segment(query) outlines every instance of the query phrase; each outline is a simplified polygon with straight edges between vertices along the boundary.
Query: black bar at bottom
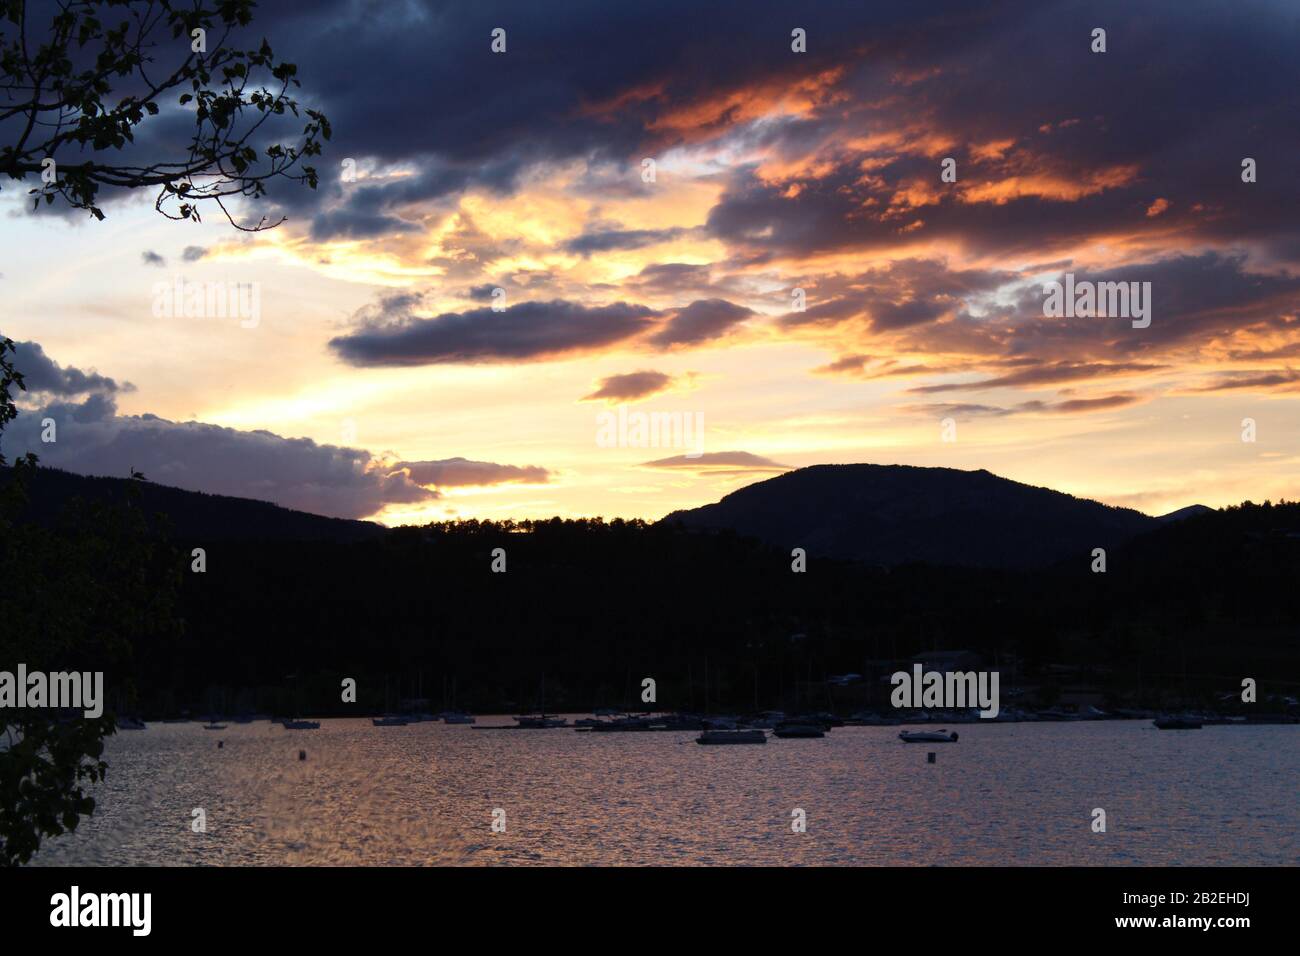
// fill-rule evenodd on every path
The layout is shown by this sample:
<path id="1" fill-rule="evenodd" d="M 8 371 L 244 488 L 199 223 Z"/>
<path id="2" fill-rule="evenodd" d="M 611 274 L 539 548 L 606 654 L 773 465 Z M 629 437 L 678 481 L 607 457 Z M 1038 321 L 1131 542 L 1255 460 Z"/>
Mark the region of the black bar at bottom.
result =
<path id="1" fill-rule="evenodd" d="M 781 938 L 825 939 L 842 931 L 877 940 L 892 928 L 921 943 L 1032 940 L 1040 944 L 1094 937 L 1186 938 L 1195 935 L 1231 945 L 1243 933 L 1279 931 L 1295 924 L 1294 870 L 1282 868 L 953 868 L 511 869 L 283 868 L 72 868 L 28 868 L 0 873 L 0 923 L 7 944 L 32 936 L 121 938 L 129 945 L 144 939 L 189 944 L 272 942 L 340 944 L 352 939 L 373 945 L 385 939 L 445 940 L 448 931 L 470 934 L 457 948 L 471 948 L 476 934 L 493 950 L 508 942 L 611 947 L 659 939 L 658 950 L 709 937 L 729 944 L 750 939 L 769 948 Z M 149 894 L 148 936 L 135 935 L 143 922 L 143 896 L 103 898 L 102 894 Z M 114 918 L 120 926 L 52 925 Z M 74 885 L 78 907 L 72 918 Z"/>

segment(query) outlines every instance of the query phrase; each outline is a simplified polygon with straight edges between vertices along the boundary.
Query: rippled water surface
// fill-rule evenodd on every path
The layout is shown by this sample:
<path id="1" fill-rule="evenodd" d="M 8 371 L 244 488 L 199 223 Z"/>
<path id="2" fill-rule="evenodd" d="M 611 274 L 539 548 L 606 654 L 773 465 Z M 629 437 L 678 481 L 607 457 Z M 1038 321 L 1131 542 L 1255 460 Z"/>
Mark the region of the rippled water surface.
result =
<path id="1" fill-rule="evenodd" d="M 1147 722 L 962 725 L 956 745 L 904 745 L 889 727 L 838 728 L 821 740 L 771 740 L 764 746 L 701 747 L 687 733 L 576 733 L 571 730 L 488 732 L 434 723 L 377 729 L 367 720 L 326 720 L 318 731 L 289 731 L 263 721 L 208 732 L 199 724 L 154 724 L 144 731 L 118 733 L 108 744 L 109 777 L 94 792 L 100 808 L 76 833 L 47 843 L 35 862 L 46 864 L 732 864 L 1288 864 L 1300 863 L 1300 727 L 1210 727 L 1197 731 L 1157 731 Z M 493 807 L 506 810 L 506 833 L 491 832 Z M 1106 810 L 1107 833 L 1091 832 L 1092 810 Z M 806 810 L 807 833 L 791 832 L 793 809 Z M 193 808 L 206 810 L 206 833 L 191 830 Z"/>

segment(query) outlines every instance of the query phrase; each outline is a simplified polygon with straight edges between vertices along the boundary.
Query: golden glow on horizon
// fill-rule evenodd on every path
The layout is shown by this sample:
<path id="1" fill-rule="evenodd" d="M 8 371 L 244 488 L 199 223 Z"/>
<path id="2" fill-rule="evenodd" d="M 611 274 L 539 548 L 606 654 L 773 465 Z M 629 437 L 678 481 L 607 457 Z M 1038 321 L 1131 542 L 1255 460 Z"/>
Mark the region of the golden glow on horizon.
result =
<path id="1" fill-rule="evenodd" d="M 631 109 L 653 109 L 646 129 L 659 143 L 655 188 L 642 188 L 639 155 L 614 172 L 582 161 L 538 164 L 509 195 L 477 189 L 389 211 L 414 227 L 368 239 L 313 241 L 301 222 L 248 238 L 223 235 L 183 271 L 192 280 L 250 276 L 262 284 L 265 318 L 260 328 L 158 319 L 149 314 L 147 289 L 181 270 L 150 272 L 140 265 L 137 233 L 159 247 L 193 241 L 155 228 L 144 209 L 126 211 L 109 246 L 101 233 L 41 233 L 10 255 L 13 275 L 34 277 L 17 292 L 7 334 L 31 337 L 62 363 L 98 368 L 137 386 L 116 396 L 123 414 L 154 414 L 368 450 L 379 464 L 454 458 L 549 469 L 549 482 L 443 488 L 437 501 L 385 506 L 375 519 L 394 525 L 457 517 L 530 518 L 590 515 L 650 518 L 705 503 L 774 471 L 726 466 L 650 467 L 645 463 L 681 455 L 685 448 L 601 448 L 595 422 L 607 403 L 581 401 L 607 378 L 648 370 L 670 376 L 664 388 L 628 406 L 636 411 L 703 414 L 706 452 L 744 452 L 790 466 L 859 461 L 986 469 L 1006 477 L 1157 513 L 1197 502 L 1213 506 L 1280 495 L 1300 477 L 1300 458 L 1290 452 L 1287 381 L 1209 392 L 1228 372 L 1289 370 L 1300 358 L 1295 326 L 1247 327 L 1230 312 L 1194 343 L 1171 336 L 1128 354 L 1101 338 L 1069 337 L 1050 325 L 1014 329 L 997 307 L 1013 302 L 1007 290 L 1062 271 L 1114 270 L 1142 256 L 1198 251 L 1183 216 L 1215 216 L 1214 208 L 1186 209 L 1154 193 L 1135 204 L 1134 218 L 1083 240 L 1052 240 L 1011 257 L 920 226 L 936 206 L 1005 208 L 1023 198 L 1065 205 L 1141 183 L 1143 170 L 1132 164 L 1065 170 L 1034 147 L 1081 121 L 1072 119 L 966 144 L 923 109 L 899 111 L 909 89 L 933 78 L 935 71 L 899 71 L 887 96 L 855 105 L 838 67 L 808 76 L 784 76 L 684 103 L 671 101 L 667 82 L 651 82 L 585 108 L 584 116 L 614 118 Z M 645 335 L 542 359 L 393 368 L 351 368 L 327 348 L 381 292 L 421 292 L 416 318 L 487 308 L 468 291 L 486 284 L 506 287 L 508 304 L 557 298 L 589 306 L 624 301 L 668 313 L 698 299 L 718 298 L 752 309 L 755 315 L 681 350 L 661 349 Z M 892 237 L 861 246 L 809 243 L 754 249 L 705 228 L 730 187 L 725 172 L 752 166 L 758 233 L 772 209 L 799 210 L 833 186 L 856 203 L 852 215 L 897 227 Z M 906 278 L 917 261 L 1008 275 L 997 292 L 951 293 L 931 322 L 886 325 L 871 312 L 881 299 L 900 307 L 925 299 L 925 279 Z M 1147 368 L 1001 387 L 977 383 L 1012 373 L 1023 356 L 1049 363 L 1144 364 Z M 977 169 L 951 187 L 932 177 L 893 178 L 889 167 L 899 156 L 931 162 L 968 149 Z M 809 309 L 843 298 L 850 304 L 833 322 L 786 323 L 795 285 L 809 293 Z M 812 124 L 802 149 L 772 146 L 762 133 L 778 123 L 850 116 L 853 124 Z M 642 234 L 634 241 L 584 255 L 569 244 L 594 232 Z M 691 277 L 655 285 L 641 275 L 648 266 L 707 267 Z M 1239 441 L 1240 421 L 1248 416 L 1261 422 L 1256 446 Z M 413 174 L 399 168 L 364 174 L 373 184 Z M 938 423 L 955 418 L 958 441 L 942 442 Z M 68 319 L 54 331 L 37 320 L 52 311 Z"/>

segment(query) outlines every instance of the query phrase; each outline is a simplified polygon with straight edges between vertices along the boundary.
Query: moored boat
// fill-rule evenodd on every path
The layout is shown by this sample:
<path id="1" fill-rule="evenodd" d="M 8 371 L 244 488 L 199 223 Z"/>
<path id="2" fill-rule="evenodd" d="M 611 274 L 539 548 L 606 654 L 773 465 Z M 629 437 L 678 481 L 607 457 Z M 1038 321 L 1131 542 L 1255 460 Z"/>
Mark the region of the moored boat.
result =
<path id="1" fill-rule="evenodd" d="M 1164 730 L 1193 729 L 1202 729 L 1202 721 L 1188 717 L 1167 716 L 1158 718 L 1153 721 L 1155 727 Z"/>
<path id="2" fill-rule="evenodd" d="M 591 730 L 597 732 L 627 732 L 648 731 L 652 729 L 653 724 L 649 717 L 641 716 L 627 715 L 606 720 L 597 721 L 590 725 Z"/>
<path id="3" fill-rule="evenodd" d="M 707 728 L 702 718 L 697 715 L 689 714 L 669 714 L 656 720 L 651 729 L 666 731 L 700 731 Z"/>
<path id="4" fill-rule="evenodd" d="M 773 730 L 774 737 L 783 738 L 821 738 L 825 736 L 826 731 L 822 724 L 806 721 L 786 721 L 776 725 Z"/>
<path id="5" fill-rule="evenodd" d="M 516 716 L 517 725 L 518 729 L 550 729 L 568 727 L 568 720 L 564 718 L 542 714 L 537 715 L 528 715 Z"/>
<path id="6" fill-rule="evenodd" d="M 697 744 L 708 745 L 754 744 L 764 744 L 768 741 L 766 733 L 760 729 L 751 730 L 705 730 L 696 740 Z"/>
<path id="7" fill-rule="evenodd" d="M 926 743 L 955 742 L 959 739 L 957 732 L 948 732 L 942 729 L 937 731 L 906 731 L 900 732 L 899 739 L 906 743 Z"/>

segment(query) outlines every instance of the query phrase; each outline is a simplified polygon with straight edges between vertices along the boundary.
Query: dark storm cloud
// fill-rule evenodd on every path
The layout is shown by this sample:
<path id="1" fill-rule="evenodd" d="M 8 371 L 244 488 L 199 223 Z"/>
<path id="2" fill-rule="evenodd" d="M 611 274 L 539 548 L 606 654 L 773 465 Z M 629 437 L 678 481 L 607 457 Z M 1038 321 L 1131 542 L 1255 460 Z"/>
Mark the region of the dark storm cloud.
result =
<path id="1" fill-rule="evenodd" d="M 604 401 L 612 403 L 634 401 L 666 390 L 674 383 L 673 377 L 665 373 L 651 370 L 643 370 L 634 372 L 615 375 L 601 379 L 599 387 L 591 393 L 583 397 L 580 401 Z"/>
<path id="2" fill-rule="evenodd" d="M 1213 392 L 1241 390 L 1282 391 L 1292 391 L 1300 389 L 1300 369 L 1283 369 L 1241 373 L 1222 377 L 1208 385 L 1197 387 L 1192 391 L 1201 392 Z"/>
<path id="3" fill-rule="evenodd" d="M 956 304 L 940 296 L 928 296 L 899 302 L 877 301 L 869 307 L 874 328 L 883 330 L 905 327 L 930 322 L 950 312 Z"/>
<path id="4" fill-rule="evenodd" d="M 738 41 L 735 12 L 685 0 L 613 5 L 597 0 L 571 0 L 562 6 L 473 1 L 387 4 L 339 2 L 305 6 L 279 0 L 259 4 L 251 32 L 271 36 L 278 54 L 297 63 L 305 88 L 314 91 L 334 123 L 339 156 L 372 156 L 390 162 L 432 155 L 467 169 L 505 158 L 561 158 L 592 153 L 624 157 L 644 139 L 644 126 L 670 103 L 687 101 L 703 93 L 740 86 L 775 72 L 819 69 L 848 54 L 871 32 L 902 26 L 912 17 L 904 11 L 863 9 L 861 4 L 834 1 L 800 12 L 799 22 L 815 39 L 801 61 L 791 56 L 789 7 L 774 1 L 746 6 L 743 43 Z M 665 90 L 659 100 L 628 99 L 616 109 L 592 113 L 590 106 L 611 101 L 630 90 L 656 84 Z M 507 53 L 490 51 L 491 31 L 498 26 L 507 30 Z M 963 4 L 952 0 L 931 5 L 927 20 L 962 9 Z M 755 56 L 755 37 L 772 56 Z"/>
<path id="5" fill-rule="evenodd" d="M 864 354 L 853 354 L 839 358 L 834 361 L 813 370 L 815 374 L 832 375 L 859 375 L 865 372 L 866 365 L 872 361 L 872 357 Z"/>
<path id="6" fill-rule="evenodd" d="M 625 281 L 632 286 L 650 291 L 663 292 L 673 292 L 689 289 L 707 288 L 710 282 L 710 266 L 706 264 L 666 263 L 654 263 L 646 266 L 634 277 Z"/>
<path id="7" fill-rule="evenodd" d="M 710 96 L 767 85 L 772 90 L 886 47 L 903 37 L 957 22 L 968 39 L 992 27 L 1005 3 L 994 0 L 976 14 L 959 0 L 929 2 L 924 13 L 837 0 L 799 11 L 798 23 L 810 36 L 807 54 L 791 54 L 789 5 L 772 0 L 746 5 L 740 33 L 735 10 L 683 0 L 611 5 L 601 0 L 572 0 L 559 7 L 471 0 L 390 4 L 338 2 L 308 5 L 276 0 L 259 4 L 248 36 L 269 36 L 278 55 L 298 64 L 304 99 L 328 113 L 336 135 L 319 163 L 323 183 L 316 194 L 281 183 L 271 184 L 271 199 L 294 219 L 340 203 L 347 215 L 322 227 L 317 235 L 332 235 L 335 228 L 374 228 L 403 202 L 441 197 L 470 188 L 513 190 L 536 164 L 580 158 L 588 164 L 587 195 L 600 186 L 591 179 L 593 170 L 627 171 L 610 181 L 616 192 L 630 183 L 641 189 L 639 161 L 677 142 L 682 135 L 669 120 L 677 108 Z M 410 165 L 418 172 L 409 182 L 365 200 L 350 194 L 362 183 L 338 184 L 341 158 Z M 499 26 L 507 30 L 507 53 L 490 51 L 491 31 Z"/>
<path id="8" fill-rule="evenodd" d="M 742 272 L 728 272 L 726 268 L 729 263 L 695 264 L 671 262 L 648 264 L 636 274 L 620 280 L 619 288 L 635 291 L 640 294 L 677 301 L 700 298 L 751 298 L 754 293 L 753 279 Z"/>
<path id="9" fill-rule="evenodd" d="M 406 461 L 398 463 L 396 467 L 407 471 L 412 482 L 418 485 L 444 487 L 489 486 L 511 483 L 544 484 L 550 480 L 551 474 L 547 469 L 539 466 L 518 466 L 471 460 L 461 457 L 434 461 Z"/>
<path id="10" fill-rule="evenodd" d="M 938 259 L 905 259 L 849 277 L 831 277 L 806 290 L 806 309 L 801 312 L 789 312 L 780 320 L 786 327 L 829 326 L 851 319 L 869 319 L 875 331 L 888 331 L 929 323 L 954 314 L 967 298 L 986 294 L 1019 277 L 1016 273 L 999 270 L 966 269 L 952 270 Z"/>
<path id="11" fill-rule="evenodd" d="M 788 327 L 825 325 L 834 325 L 846 320 L 865 317 L 867 305 L 865 297 L 859 294 L 848 296 L 841 296 L 808 305 L 802 312 L 792 312 L 782 317 L 781 322 Z"/>
<path id="12" fill-rule="evenodd" d="M 244 431 L 198 422 L 175 422 L 152 415 L 120 416 L 111 398 L 95 394 L 82 403 L 57 402 L 19 416 L 5 432 L 5 454 L 35 452 L 43 464 L 81 474 L 126 477 L 134 467 L 154 482 L 186 489 L 269 501 L 283 506 L 334 517 L 359 518 L 370 516 L 389 504 L 410 504 L 437 498 L 437 494 L 412 482 L 403 472 L 385 467 L 365 450 L 318 444 L 308 438 L 287 439 L 266 431 Z M 57 441 L 41 442 L 42 420 L 51 417 L 57 428 Z"/>
<path id="13" fill-rule="evenodd" d="M 513 191 L 526 165 L 514 156 L 482 164 L 450 165 L 436 156 L 412 154 L 403 161 L 414 170 L 398 174 L 378 173 L 346 183 L 334 172 L 325 177 L 316 194 L 303 190 L 284 198 L 285 210 L 328 206 L 328 211 L 316 212 L 311 220 L 310 237 L 316 241 L 339 239 L 368 239 L 420 230 L 420 222 L 401 217 L 399 213 L 460 192 L 472 186 L 503 195 Z"/>
<path id="14" fill-rule="evenodd" d="M 1089 399 L 1073 399 L 1044 405 L 1044 410 L 1054 413 L 1067 414 L 1106 410 L 1124 407 L 1138 403 L 1142 400 L 1140 396 L 1131 394 L 1117 394 Z"/>
<path id="15" fill-rule="evenodd" d="M 903 330 L 895 345 L 917 354 L 961 354 L 975 371 L 980 364 L 1005 365 L 1023 371 L 994 374 L 1004 385 L 1025 386 L 1108 374 L 1107 367 L 1122 375 L 1127 368 L 1139 373 L 1155 372 L 1171 362 L 1160 361 L 1169 350 L 1201 350 L 1213 344 L 1239 346 L 1238 336 L 1264 334 L 1281 338 L 1296 335 L 1300 300 L 1300 276 L 1249 271 L 1245 256 L 1208 253 L 1194 256 L 1178 255 L 1093 272 L 1072 266 L 1076 281 L 1150 283 L 1150 327 L 1133 329 L 1131 319 L 1120 317 L 1045 317 L 1043 284 L 1036 281 L 1020 288 L 1010 305 L 997 304 L 978 316 L 964 310 L 938 322 Z M 991 387 L 987 382 L 970 385 L 944 386 L 930 390 L 943 391 L 969 387 Z M 1232 352 L 1250 360 L 1250 352 L 1234 348 Z"/>
<path id="16" fill-rule="evenodd" d="M 1104 377 L 1130 375 L 1159 370 L 1168 366 L 1146 363 L 1083 363 L 1057 362 L 1028 367 L 1012 373 L 965 383 L 948 383 L 915 387 L 908 390 L 914 393 L 937 393 L 951 391 L 968 391 L 1007 387 L 1020 387 L 1052 384 L 1070 381 L 1089 380 Z"/>
<path id="17" fill-rule="evenodd" d="M 599 229 L 589 230 L 565 243 L 564 248 L 568 251 L 586 256 L 596 252 L 602 252 L 620 249 L 637 249 L 678 238 L 690 231 L 684 228 L 652 229 L 623 229 L 619 228 Z"/>
<path id="18" fill-rule="evenodd" d="M 1208 4 L 1189 8 L 1168 2 L 1144 5 L 1139 20 L 1130 4 L 1025 4 L 976 35 L 965 36 L 952 18 L 891 45 L 879 61 L 860 66 L 842 84 L 855 95 L 842 110 L 846 128 L 897 128 L 915 121 L 920 133 L 913 144 L 892 142 L 818 156 L 830 166 L 791 194 L 784 183 L 760 180 L 751 168 L 738 168 L 707 223 L 711 234 L 751 253 L 794 255 L 849 249 L 872 251 L 910 240 L 953 240 L 978 253 L 1038 253 L 1092 237 L 1123 233 L 1274 242 L 1280 249 L 1295 241 L 1295 220 L 1286 212 L 1300 195 L 1294 176 L 1242 184 L 1241 159 L 1248 156 L 1273 169 L 1300 146 L 1300 134 L 1289 121 L 1296 70 L 1288 52 L 1300 38 L 1300 24 L 1275 3 L 1252 2 L 1250 19 Z M 909 63 L 922 77 L 883 94 L 882 73 Z M 795 128 L 786 155 L 812 155 L 820 141 Z M 898 200 L 917 181 L 933 192 L 936 200 L 913 206 Z M 1089 31 L 1102 23 L 1108 27 L 1108 53 L 1090 53 Z M 958 182 L 940 183 L 939 159 L 957 159 Z M 979 147 L 998 140 L 1010 142 L 1002 152 Z M 878 163 L 863 177 L 863 156 Z M 988 90 L 999 91 L 992 108 Z"/>
<path id="19" fill-rule="evenodd" d="M 58 396 L 72 396 L 94 392 L 110 394 L 134 389 L 129 383 L 119 383 L 112 378 L 101 375 L 94 370 L 86 371 L 70 366 L 64 367 L 46 355 L 41 345 L 35 342 L 16 342 L 13 363 L 17 371 L 24 376 L 27 391 L 31 393 L 45 393 Z"/>
<path id="20" fill-rule="evenodd" d="M 988 0 L 976 6 L 957 0 L 911 4 L 823 3 L 792 13 L 782 0 L 746 3 L 742 19 L 731 7 L 682 0 L 620 5 L 584 0 L 555 5 L 482 2 L 318 3 L 266 0 L 239 38 L 248 46 L 268 36 L 278 56 L 299 64 L 300 100 L 328 112 L 336 134 L 318 163 L 322 184 L 315 193 L 287 183 L 271 183 L 271 200 L 296 219 L 322 213 L 311 229 L 316 238 L 372 238 L 412 227 L 402 208 L 476 187 L 504 193 L 520 187 L 538 162 L 581 160 L 591 169 L 626 169 L 633 180 L 640 157 L 749 120 L 745 103 L 833 69 L 835 96 L 807 113 L 744 130 L 746 144 L 761 144 L 786 160 L 822 156 L 831 168 L 789 195 L 784 183 L 759 181 L 750 167 L 736 167 L 706 229 L 731 247 L 732 258 L 889 248 L 905 240 L 953 239 L 978 252 L 1040 254 L 1081 239 L 1119 232 L 1272 243 L 1283 257 L 1300 257 L 1294 210 L 1300 187 L 1285 171 L 1300 148 L 1300 130 L 1291 122 L 1300 24 L 1280 1 L 1254 0 L 1228 5 L 1109 0 L 1083 5 L 1065 0 Z M 1035 176 L 1088 193 L 1067 201 L 1014 193 L 965 203 L 958 196 Z M 169 107 L 139 128 L 137 151 L 160 142 L 185 142 L 193 117 Z M 342 158 L 407 168 L 408 175 L 372 183 L 338 181 Z M 912 208 L 893 201 L 915 179 L 943 191 L 944 200 Z M 912 140 L 844 148 L 845 139 L 916 125 Z M 948 188 L 938 181 L 938 160 L 949 153 L 958 161 L 958 182 Z M 790 28 L 796 21 L 808 34 L 808 53 L 790 53 Z M 1260 182 L 1242 184 L 1239 164 L 1246 155 L 1259 161 Z M 1098 24 L 1108 28 L 1108 52 L 1090 52 L 1090 32 Z M 489 34 L 498 25 L 508 31 L 508 52 L 492 54 Z M 886 325 L 918 320 L 919 303 L 882 319 Z M 1004 152 L 981 148 L 999 139 L 1013 142 Z M 1132 170 L 1106 186 L 1106 170 Z M 863 158 L 881 160 L 864 178 Z M 683 112 L 719 100 L 718 109 Z"/>
<path id="21" fill-rule="evenodd" d="M 513 361 L 552 357 L 588 351 L 629 339 L 649 329 L 657 312 L 646 307 L 623 302 L 591 307 L 561 300 L 518 303 L 496 313 L 490 307 L 423 318 L 398 310 L 395 318 L 376 318 L 357 330 L 331 340 L 330 346 L 343 361 L 356 366 L 409 366 L 429 364 Z"/>
<path id="22" fill-rule="evenodd" d="M 957 243 L 971 253 L 1037 255 L 1047 250 L 1067 247 L 1083 239 L 1115 233 L 1152 231 L 1170 224 L 1156 224 L 1144 217 L 1148 194 L 1136 198 L 1131 189 L 1110 189 L 1067 201 L 1029 195 L 1000 202 L 958 202 L 963 186 L 939 187 L 939 158 L 891 159 L 880 180 L 861 185 L 860 157 L 848 157 L 833 174 L 805 184 L 797 196 L 785 195 L 785 184 L 763 182 L 752 169 L 733 172 L 727 191 L 709 213 L 706 228 L 711 235 L 752 255 L 759 253 L 796 257 L 850 250 L 865 253 L 903 249 L 906 243 L 942 240 Z M 907 191 L 912 177 L 948 192 L 932 204 L 920 206 L 892 205 L 899 193 Z M 990 183 L 1016 175 L 1009 171 L 989 170 L 984 176 Z M 1066 181 L 1087 176 L 1083 169 L 1067 169 L 1058 173 Z"/>
<path id="23" fill-rule="evenodd" d="M 697 345 L 723 336 L 734 327 L 754 314 L 752 310 L 721 299 L 698 300 L 675 312 L 662 329 L 650 338 L 655 345 L 662 347 Z"/>
<path id="24" fill-rule="evenodd" d="M 652 332 L 644 342 L 658 349 L 697 345 L 719 338 L 754 314 L 752 310 L 721 299 L 700 299 L 678 309 L 660 310 L 629 302 L 590 306 L 559 299 L 518 303 L 499 311 L 489 307 L 425 317 L 417 314 L 424 296 L 420 293 L 397 293 L 357 311 L 357 328 L 330 340 L 330 347 L 343 361 L 355 366 L 414 366 L 432 364 L 465 364 L 556 359 L 629 342 Z"/>
<path id="25" fill-rule="evenodd" d="M 1133 328 L 1128 318 L 1093 317 L 1057 318 L 1043 316 L 1044 295 L 1041 285 L 1025 290 L 1017 303 L 1007 338 L 1010 353 L 1050 357 L 1054 349 L 1073 344 L 1092 352 L 1147 353 L 1182 344 L 1201 345 L 1250 326 L 1262 331 L 1287 331 L 1291 325 L 1289 318 L 1300 308 L 1300 276 L 1251 272 L 1244 254 L 1206 253 L 1194 256 L 1180 255 L 1092 272 L 1074 269 L 1075 281 L 1150 283 L 1150 328 Z"/>
<path id="26" fill-rule="evenodd" d="M 341 239 L 357 240 L 378 238 L 418 230 L 420 225 L 392 216 L 354 210 L 348 207 L 315 214 L 311 222 L 310 235 L 314 241 L 323 241 Z"/>

